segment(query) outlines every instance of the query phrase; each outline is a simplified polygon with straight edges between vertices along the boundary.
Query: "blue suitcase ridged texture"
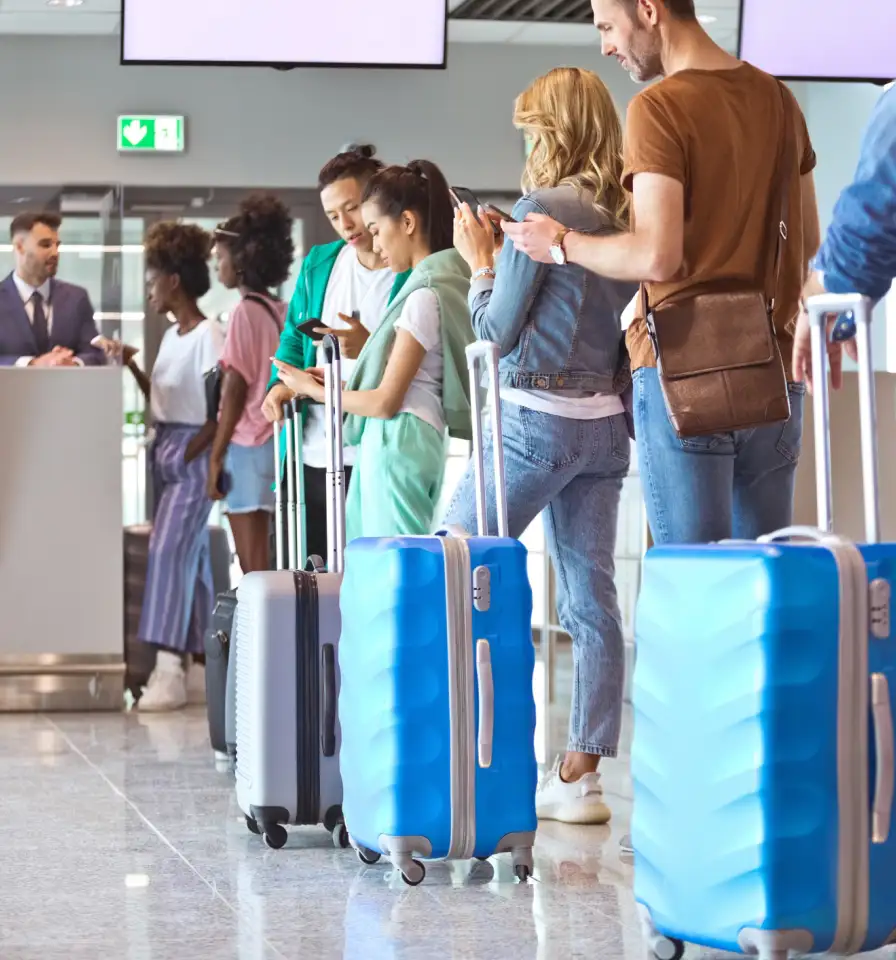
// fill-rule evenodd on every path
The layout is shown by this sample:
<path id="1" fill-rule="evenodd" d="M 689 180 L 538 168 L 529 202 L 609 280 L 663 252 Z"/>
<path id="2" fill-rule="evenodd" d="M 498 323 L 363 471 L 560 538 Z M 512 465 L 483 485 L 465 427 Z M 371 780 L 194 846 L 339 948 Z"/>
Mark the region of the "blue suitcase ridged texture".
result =
<path id="1" fill-rule="evenodd" d="M 379 836 L 424 836 L 432 842 L 432 859 L 446 856 L 451 839 L 450 774 L 451 748 L 445 561 L 440 538 L 399 537 L 380 540 L 358 539 L 348 546 L 342 594 L 342 634 L 339 656 L 342 681 L 339 702 L 343 738 L 341 760 L 344 784 L 343 809 L 349 831 L 356 842 L 376 852 Z M 473 612 L 473 639 L 489 640 L 495 691 L 493 764 L 487 769 L 476 768 L 476 856 L 490 855 L 505 834 L 535 830 L 534 794 L 537 778 L 534 745 L 535 710 L 532 689 L 534 650 L 531 639 L 531 596 L 524 547 L 515 540 L 469 539 L 472 566 L 488 565 L 491 571 L 491 608 L 486 612 Z"/>
<path id="2" fill-rule="evenodd" d="M 832 945 L 837 920 L 838 808 L 836 771 L 839 625 L 838 573 L 833 555 L 824 548 L 735 545 L 654 548 L 647 556 L 636 624 L 637 660 L 634 682 L 635 730 L 632 763 L 634 786 L 633 842 L 636 850 L 635 899 L 648 907 L 655 927 L 664 935 L 720 949 L 739 951 L 738 936 L 743 929 L 812 931 L 817 952 Z"/>

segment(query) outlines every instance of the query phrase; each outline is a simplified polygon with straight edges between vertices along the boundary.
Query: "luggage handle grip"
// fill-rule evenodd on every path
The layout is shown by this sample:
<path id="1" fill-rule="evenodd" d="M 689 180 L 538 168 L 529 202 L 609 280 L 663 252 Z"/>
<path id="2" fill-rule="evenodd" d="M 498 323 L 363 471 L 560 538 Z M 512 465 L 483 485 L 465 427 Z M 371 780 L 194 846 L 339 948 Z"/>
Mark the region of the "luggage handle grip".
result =
<path id="1" fill-rule="evenodd" d="M 476 645 L 476 654 L 478 685 L 479 717 L 478 750 L 478 763 L 481 768 L 491 767 L 492 760 L 494 719 L 494 695 L 493 676 L 489 641 L 479 638 Z"/>
<path id="2" fill-rule="evenodd" d="M 479 381 L 477 374 L 479 361 L 487 361 L 492 395 L 491 412 L 498 536 L 505 538 L 509 536 L 506 496 L 503 442 L 498 376 L 499 346 L 491 341 L 477 341 L 465 347 L 469 373 L 473 435 L 473 454 L 476 486 L 477 519 L 478 535 L 482 537 L 488 536 L 488 521 L 482 425 L 482 403 Z"/>
<path id="3" fill-rule="evenodd" d="M 886 675 L 876 672 L 871 678 L 871 696 L 876 758 L 876 780 L 872 813 L 872 842 L 877 845 L 886 843 L 889 839 L 894 795 L 894 777 L 896 773 L 893 720 L 889 685 Z"/>
<path id="4" fill-rule="evenodd" d="M 334 757 L 336 751 L 336 726 L 337 704 L 335 666 L 335 649 L 333 644 L 329 643 L 323 645 L 321 652 L 321 667 L 323 694 L 321 707 L 322 711 L 321 736 L 321 753 L 326 758 Z"/>
<path id="5" fill-rule="evenodd" d="M 345 510 L 345 476 L 344 467 L 341 356 L 338 338 L 331 334 L 326 334 L 322 340 L 325 362 L 324 368 L 325 422 L 327 441 L 327 543 L 328 561 L 327 568 L 330 573 L 343 573 L 344 567 L 346 529 Z"/>
<path id="6" fill-rule="evenodd" d="M 871 342 L 871 328 L 873 303 L 869 298 L 856 294 L 824 294 L 808 298 L 806 305 L 810 326 L 813 380 L 816 457 L 816 489 L 819 527 L 830 532 L 833 528 L 833 498 L 831 468 L 830 416 L 830 392 L 827 373 L 827 317 L 852 312 L 856 322 L 862 463 L 866 537 L 867 543 L 878 543 L 880 538 L 880 520 L 875 386 Z"/>

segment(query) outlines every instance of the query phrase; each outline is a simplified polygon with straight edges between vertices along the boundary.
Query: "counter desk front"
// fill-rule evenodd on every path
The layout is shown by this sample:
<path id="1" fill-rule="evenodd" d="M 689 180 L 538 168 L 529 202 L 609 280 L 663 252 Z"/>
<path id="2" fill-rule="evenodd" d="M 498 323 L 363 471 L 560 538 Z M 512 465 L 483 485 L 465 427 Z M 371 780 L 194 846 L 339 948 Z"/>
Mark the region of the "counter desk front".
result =
<path id="1" fill-rule="evenodd" d="M 0 711 L 122 709 L 125 666 L 123 653 L 122 392 L 120 368 L 44 370 L 0 369 Z"/>

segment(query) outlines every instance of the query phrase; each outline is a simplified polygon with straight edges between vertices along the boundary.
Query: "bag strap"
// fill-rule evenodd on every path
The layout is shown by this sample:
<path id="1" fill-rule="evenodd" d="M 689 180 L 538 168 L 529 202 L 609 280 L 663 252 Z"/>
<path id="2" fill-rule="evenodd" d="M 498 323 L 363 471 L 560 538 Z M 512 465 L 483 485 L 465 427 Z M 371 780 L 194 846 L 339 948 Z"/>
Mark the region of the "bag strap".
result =
<path id="1" fill-rule="evenodd" d="M 784 250 L 788 235 L 788 221 L 790 209 L 790 187 L 792 170 L 796 148 L 794 124 L 786 87 L 781 82 L 776 80 L 782 103 L 782 113 L 783 121 L 780 175 L 777 184 L 776 196 L 773 201 L 772 211 L 776 210 L 780 213 L 776 224 L 773 222 L 775 243 L 772 267 L 766 273 L 766 277 L 772 276 L 771 296 L 767 298 L 769 316 L 773 316 L 779 286 Z"/>
<path id="2" fill-rule="evenodd" d="M 260 294 L 254 293 L 249 293 L 243 298 L 262 305 L 275 324 L 278 332 L 282 334 L 282 330 L 279 319 L 269 299 Z"/>
<path id="3" fill-rule="evenodd" d="M 778 211 L 779 216 L 776 222 L 772 219 L 774 234 L 774 251 L 773 258 L 765 273 L 766 278 L 773 277 L 771 296 L 766 296 L 769 314 L 773 314 L 778 290 L 785 243 L 788 237 L 788 221 L 790 206 L 790 185 L 792 164 L 796 146 L 794 128 L 786 87 L 781 82 L 776 80 L 782 103 L 783 113 L 782 148 L 779 154 L 780 164 L 778 168 L 781 173 L 775 184 L 775 192 L 771 209 Z M 649 305 L 646 284 L 641 282 L 639 292 L 643 317 L 645 321 L 649 315 Z"/>

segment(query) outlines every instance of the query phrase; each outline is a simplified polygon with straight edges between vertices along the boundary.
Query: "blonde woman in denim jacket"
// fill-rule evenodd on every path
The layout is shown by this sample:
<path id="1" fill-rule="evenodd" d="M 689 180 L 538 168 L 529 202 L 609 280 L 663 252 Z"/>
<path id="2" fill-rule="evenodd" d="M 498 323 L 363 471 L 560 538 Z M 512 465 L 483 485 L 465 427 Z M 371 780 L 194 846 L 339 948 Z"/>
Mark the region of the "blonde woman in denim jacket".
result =
<path id="1" fill-rule="evenodd" d="M 613 384 L 621 360 L 621 313 L 635 291 L 633 285 L 608 280 L 566 263 L 538 264 L 506 243 L 495 260 L 494 236 L 485 213 L 463 206 L 455 218 L 455 244 L 474 272 L 469 300 L 476 337 L 500 344 L 500 382 L 510 535 L 518 538 L 540 512 L 556 576 L 559 620 L 573 640 L 574 669 L 568 750 L 538 786 L 538 817 L 576 823 L 605 823 L 611 817 L 600 786 L 599 761 L 618 755 L 624 675 L 624 643 L 614 578 L 614 551 L 620 494 L 629 466 L 629 436 L 622 402 Z M 595 73 L 575 68 L 559 68 L 536 80 L 516 101 L 514 124 L 522 129 L 531 147 L 523 179 L 524 196 L 514 206 L 512 217 L 521 221 L 531 212 L 546 214 L 580 232 L 596 234 L 626 229 L 628 208 L 621 182 L 621 126 L 609 93 Z M 475 483 L 470 465 L 454 496 L 445 521 L 475 530 Z M 485 463 L 491 464 L 491 434 L 486 435 Z M 562 261 L 562 237 L 558 237 L 558 261 Z M 494 480 L 487 476 L 492 506 Z"/>

